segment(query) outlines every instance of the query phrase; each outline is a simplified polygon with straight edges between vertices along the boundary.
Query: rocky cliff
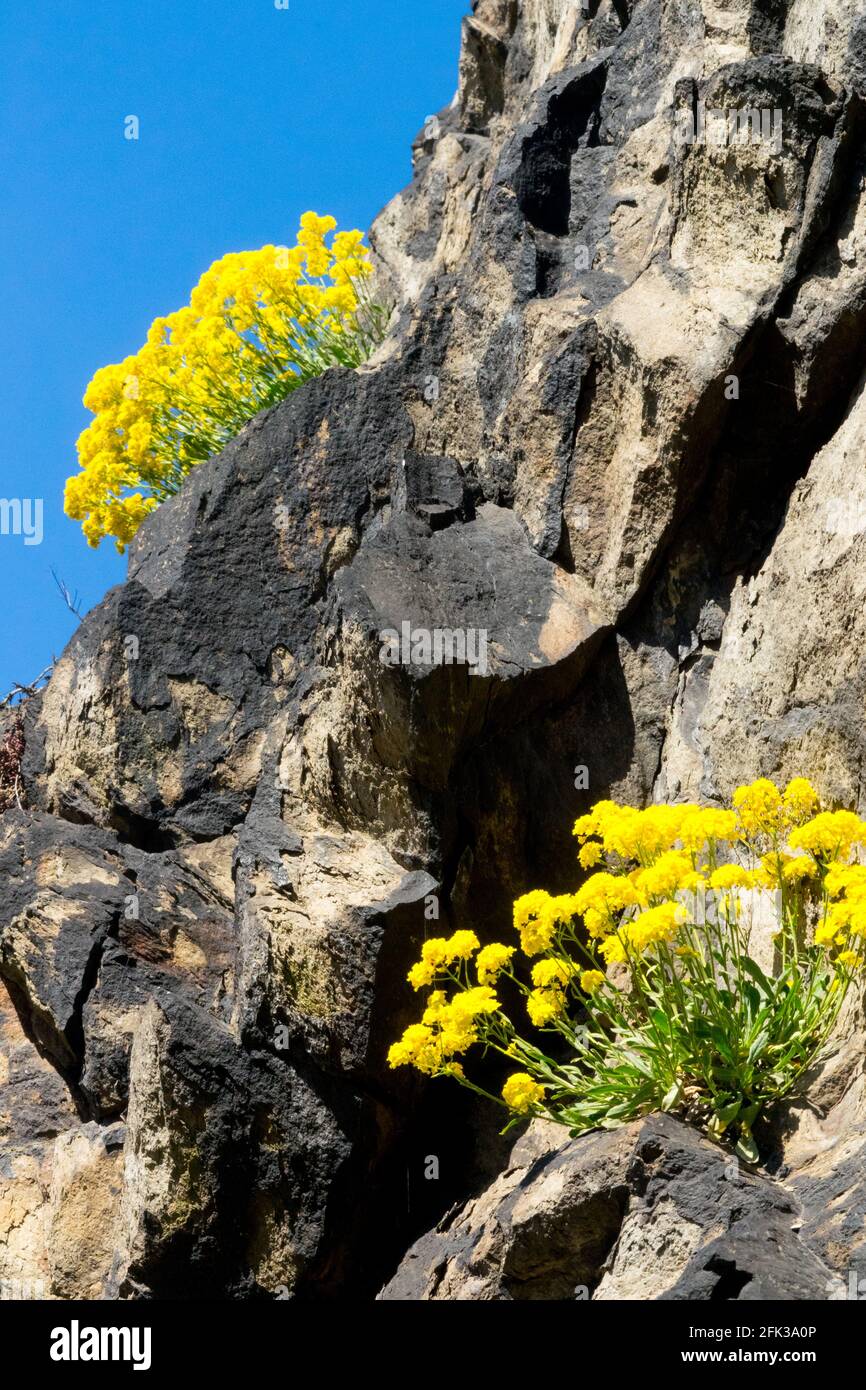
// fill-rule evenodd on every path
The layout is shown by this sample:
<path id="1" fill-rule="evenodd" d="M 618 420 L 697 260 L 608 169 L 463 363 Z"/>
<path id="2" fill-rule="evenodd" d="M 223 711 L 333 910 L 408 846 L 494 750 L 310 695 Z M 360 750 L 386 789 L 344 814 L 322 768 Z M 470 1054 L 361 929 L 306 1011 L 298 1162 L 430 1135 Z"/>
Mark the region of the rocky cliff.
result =
<path id="1" fill-rule="evenodd" d="M 780 1118 L 767 1170 L 731 1174 L 722 1151 L 668 1119 L 577 1141 L 536 1126 L 509 1157 L 491 1116 L 444 1082 L 425 1087 L 385 1068 L 385 1050 L 414 1007 L 403 980 L 429 920 L 501 934 L 513 896 L 540 883 L 557 892 L 576 882 L 572 822 L 594 799 L 721 798 L 744 778 L 810 774 L 826 796 L 863 810 L 866 537 L 866 17 L 848 0 L 477 0 L 463 27 L 458 95 L 415 140 L 413 181 L 371 229 L 381 283 L 396 305 L 390 338 L 364 371 L 332 371 L 252 423 L 145 524 L 130 554 L 128 580 L 84 620 L 44 692 L 26 702 L 20 783 L 0 822 L 0 1279 L 40 1282 L 50 1297 L 371 1297 L 452 1298 L 824 1298 L 862 1268 L 865 1107 L 857 1001 L 809 1096 Z M 410 630 L 486 633 L 485 661 L 475 666 L 381 661 L 382 632 Z"/>

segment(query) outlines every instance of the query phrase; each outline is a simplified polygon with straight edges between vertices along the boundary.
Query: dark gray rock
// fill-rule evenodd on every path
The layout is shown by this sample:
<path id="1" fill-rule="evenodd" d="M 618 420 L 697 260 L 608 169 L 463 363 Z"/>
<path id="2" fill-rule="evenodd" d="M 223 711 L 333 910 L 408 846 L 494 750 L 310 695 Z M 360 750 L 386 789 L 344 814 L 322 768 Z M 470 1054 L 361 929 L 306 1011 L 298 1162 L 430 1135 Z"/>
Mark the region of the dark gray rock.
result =
<path id="1" fill-rule="evenodd" d="M 731 1156 L 678 1121 L 664 1116 L 572 1140 L 554 1126 L 537 1124 L 516 1146 L 505 1171 L 487 1190 L 448 1216 L 412 1247 L 379 1297 L 386 1301 L 461 1299 L 504 1301 L 586 1299 L 737 1300 L 804 1300 L 826 1298 L 833 1272 L 801 1240 L 798 1204 L 772 1180 L 741 1170 Z"/>

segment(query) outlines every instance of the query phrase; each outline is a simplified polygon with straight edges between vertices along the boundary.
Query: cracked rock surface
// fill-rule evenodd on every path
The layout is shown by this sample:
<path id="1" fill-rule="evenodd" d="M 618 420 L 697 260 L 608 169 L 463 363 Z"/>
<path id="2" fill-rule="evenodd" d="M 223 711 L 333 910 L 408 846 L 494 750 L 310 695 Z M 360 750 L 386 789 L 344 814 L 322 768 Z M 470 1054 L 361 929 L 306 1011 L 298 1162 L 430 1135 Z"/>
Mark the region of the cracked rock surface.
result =
<path id="1" fill-rule="evenodd" d="M 445 1217 L 435 1229 L 415 1243 L 379 1297 L 383 1300 L 715 1300 L 826 1300 L 834 1272 L 801 1240 L 802 1214 L 798 1203 L 781 1184 L 743 1170 L 720 1148 L 670 1116 L 657 1116 L 570 1141 L 562 1128 L 538 1121 L 515 1147 L 506 1169 L 482 1195 Z"/>
<path id="2" fill-rule="evenodd" d="M 499 937 L 519 892 L 576 885 L 572 821 L 597 799 L 723 798 L 743 779 L 810 774 L 825 794 L 863 812 L 866 627 L 866 19 L 849 0 L 590 0 L 477 0 L 464 23 L 457 96 L 415 139 L 413 180 L 371 228 L 381 286 L 397 306 L 387 342 L 362 371 L 333 370 L 254 420 L 145 523 L 130 552 L 128 579 L 82 622 L 43 693 L 26 701 L 20 790 L 0 820 L 0 1278 L 41 1281 L 50 1297 L 242 1297 L 575 1298 L 813 1298 L 864 1268 L 862 1040 L 858 1000 L 808 1095 L 776 1120 L 773 1171 L 726 1177 L 724 1152 L 666 1118 L 574 1141 L 531 1131 L 510 1157 L 490 1115 L 450 1088 L 387 1071 L 385 1049 L 415 1010 L 404 976 L 431 919 Z M 382 631 L 415 628 L 486 633 L 485 668 L 381 661 Z M 782 112 L 777 139 L 681 140 L 697 111 L 755 110 Z M 440 1158 L 440 1182 L 423 1180 L 428 1155 Z M 575 767 L 588 768 L 589 790 L 575 790 Z"/>

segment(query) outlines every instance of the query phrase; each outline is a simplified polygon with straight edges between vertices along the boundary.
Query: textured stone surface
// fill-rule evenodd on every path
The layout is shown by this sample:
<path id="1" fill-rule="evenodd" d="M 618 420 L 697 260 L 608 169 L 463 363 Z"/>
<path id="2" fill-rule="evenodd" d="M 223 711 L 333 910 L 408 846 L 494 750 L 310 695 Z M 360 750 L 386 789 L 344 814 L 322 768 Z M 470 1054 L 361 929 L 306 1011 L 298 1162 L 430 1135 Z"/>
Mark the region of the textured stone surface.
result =
<path id="1" fill-rule="evenodd" d="M 457 96 L 414 140 L 414 178 L 371 228 L 381 283 L 396 305 L 389 339 L 361 372 L 332 371 L 253 421 L 145 524 L 131 552 L 128 579 L 83 621 L 44 691 L 25 703 L 22 775 L 0 823 L 0 977 L 5 983 L 0 1132 L 0 1272 L 45 1281 L 49 1292 L 165 1297 L 197 1288 L 215 1296 L 376 1294 L 421 1232 L 495 1175 L 504 1155 L 490 1116 L 462 1098 L 386 1071 L 384 1049 L 414 1008 L 402 978 L 438 905 L 440 924 L 500 933 L 515 894 L 575 885 L 572 820 L 597 798 L 722 797 L 742 778 L 810 772 L 827 795 L 863 810 L 864 340 L 866 336 L 866 23 L 847 0 L 614 0 L 477 0 L 464 24 Z M 823 1110 L 792 1109 L 776 1136 L 786 1178 L 748 1178 L 749 1208 L 716 1231 L 701 1192 L 718 1192 L 718 1151 L 663 1127 L 659 1156 L 639 1158 L 635 1135 L 591 1137 L 553 1165 L 569 1177 L 574 1229 L 547 1264 L 528 1247 L 491 1234 L 500 1188 L 452 1231 L 488 1230 L 491 1252 L 475 1270 L 448 1253 L 447 1297 L 569 1296 L 579 1274 L 597 1297 L 630 1297 L 651 1262 L 653 1297 L 702 1298 L 746 1270 L 739 1297 L 800 1296 L 858 1264 L 861 1118 L 857 1001 L 837 1057 L 814 1081 Z M 382 663 L 382 630 L 415 628 L 486 633 L 486 666 Z M 675 132 L 699 105 L 732 113 L 759 106 L 783 112 L 780 140 L 682 144 Z M 428 1154 L 442 1157 L 441 1183 L 419 1181 Z M 575 767 L 588 768 L 589 790 L 575 791 Z"/>
<path id="2" fill-rule="evenodd" d="M 413 1246 L 379 1297 L 384 1300 L 635 1300 L 803 1300 L 827 1298 L 834 1272 L 802 1240 L 803 1217 L 796 1199 L 776 1182 L 741 1169 L 731 1156 L 675 1119 L 664 1116 L 570 1141 L 553 1125 L 537 1125 L 516 1145 L 506 1171 L 480 1196 L 446 1218 Z"/>

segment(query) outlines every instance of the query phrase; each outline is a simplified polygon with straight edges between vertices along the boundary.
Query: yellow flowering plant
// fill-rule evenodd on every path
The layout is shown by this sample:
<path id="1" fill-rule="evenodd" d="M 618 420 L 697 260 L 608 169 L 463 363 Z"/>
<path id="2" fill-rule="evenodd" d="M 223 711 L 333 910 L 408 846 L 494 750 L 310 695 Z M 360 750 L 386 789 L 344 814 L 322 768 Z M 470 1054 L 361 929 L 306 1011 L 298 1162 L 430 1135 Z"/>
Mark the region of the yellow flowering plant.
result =
<path id="1" fill-rule="evenodd" d="M 389 312 L 371 297 L 366 283 L 373 271 L 361 231 L 335 232 L 335 218 L 308 212 L 302 216 L 296 245 L 233 253 L 214 263 L 194 288 L 188 306 L 154 321 L 143 348 L 122 362 L 98 370 L 84 395 L 84 404 L 96 417 L 77 440 L 80 469 L 65 485 L 65 512 L 82 523 L 86 539 L 94 548 L 109 534 L 121 553 L 151 510 L 177 491 L 192 467 L 219 452 L 251 417 L 332 366 L 355 368 L 367 359 L 384 338 Z"/>
<path id="2" fill-rule="evenodd" d="M 758 1160 L 752 1126 L 765 1107 L 790 1093 L 825 1047 L 852 979 L 863 968 L 866 933 L 866 865 L 857 861 L 866 845 L 866 823 L 849 810 L 821 810 L 816 792 L 806 779 L 791 780 L 783 791 L 764 778 L 736 790 L 729 808 L 682 804 L 635 808 L 602 800 L 574 824 L 581 866 L 593 872 L 575 893 L 556 896 L 535 889 L 515 901 L 513 924 L 520 946 L 494 943 L 483 946 L 471 930 L 426 942 L 408 980 L 416 990 L 430 990 L 422 1016 L 389 1051 L 390 1066 L 412 1065 L 429 1076 L 449 1075 L 508 1109 L 510 1124 L 527 1115 L 542 1115 L 580 1132 L 619 1125 L 654 1110 L 671 1111 L 699 1124 L 715 1139 L 730 1139 L 744 1161 Z M 517 1067 L 496 1097 L 466 1077 L 461 1058 L 473 1047 L 500 1053 Z M 750 954 L 750 903 L 767 894 L 775 912 L 774 968 L 767 974 Z M 496 990 L 507 980 L 511 998 L 522 999 L 530 1024 L 557 1041 L 551 1057 L 538 1040 L 522 1036 Z"/>

